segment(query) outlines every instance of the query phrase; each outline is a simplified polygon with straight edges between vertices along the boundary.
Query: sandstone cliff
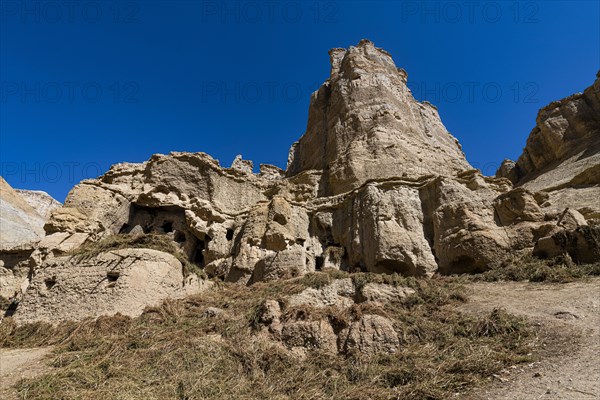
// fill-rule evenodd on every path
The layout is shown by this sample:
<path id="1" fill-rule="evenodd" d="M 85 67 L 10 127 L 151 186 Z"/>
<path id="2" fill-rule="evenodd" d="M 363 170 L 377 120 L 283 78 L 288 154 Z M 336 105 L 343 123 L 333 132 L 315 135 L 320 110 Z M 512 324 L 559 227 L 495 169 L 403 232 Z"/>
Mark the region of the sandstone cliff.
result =
<path id="1" fill-rule="evenodd" d="M 0 296 L 9 297 L 19 290 L 22 282 L 27 281 L 29 272 L 29 268 L 26 264 L 37 243 L 44 237 L 44 225 L 52 210 L 61 205 L 46 193 L 37 191 L 15 190 L 0 176 Z"/>
<path id="2" fill-rule="evenodd" d="M 0 176 L 0 245 L 2 249 L 7 249 L 15 247 L 29 245 L 41 239 L 44 235 L 43 227 L 47 218 L 46 211 L 61 204 L 44 193 L 48 198 L 48 207 L 40 208 L 41 214 L 36 209 L 36 204 L 31 204 L 26 197 L 23 196 L 23 191 L 15 190 Z M 41 196 L 43 192 L 38 192 Z"/>
<path id="3" fill-rule="evenodd" d="M 118 235 L 161 235 L 171 240 L 185 260 L 204 270 L 208 276 L 242 284 L 291 277 L 326 268 L 419 276 L 485 271 L 508 255 L 536 252 L 542 256 L 568 253 L 575 261 L 595 260 L 598 245 L 595 224 L 598 184 L 598 81 L 583 94 L 573 96 L 542 109 L 523 156 L 515 164 L 505 163 L 497 177 L 486 177 L 469 165 L 457 141 L 444 127 L 434 106 L 414 100 L 406 85 L 407 73 L 396 67 L 389 54 L 363 39 L 355 48 L 331 50 L 331 76 L 312 97 L 306 133 L 291 148 L 287 172 L 266 164 L 254 175 L 252 163 L 238 156 L 229 169 L 205 153 L 175 153 L 155 156 L 141 164 L 116 164 L 104 176 L 76 184 L 61 207 L 53 211 L 44 228 L 47 235 L 27 262 L 36 273 L 17 313 L 22 320 L 49 319 L 47 312 L 36 311 L 49 301 L 55 302 L 68 290 L 70 302 L 90 305 L 78 308 L 59 308 L 72 319 L 105 312 L 125 312 L 120 307 L 105 308 L 97 306 L 98 299 L 114 298 L 113 304 L 136 304 L 135 310 L 149 299 L 137 294 L 144 289 L 125 279 L 115 279 L 109 287 L 99 283 L 111 279 L 109 268 L 143 271 L 146 265 L 109 261 L 133 256 L 106 251 L 84 265 L 101 265 L 88 268 L 77 282 L 68 276 L 81 265 L 68 251 Z M 167 260 L 167 255 L 141 254 L 134 259 L 165 259 L 162 278 L 152 282 L 164 298 L 203 289 L 205 285 L 189 285 L 181 271 L 181 265 Z M 101 286 L 102 291 L 90 298 L 90 289 Z M 567 241 L 553 240 L 556 235 L 569 237 Z M 148 279 L 144 272 L 135 272 L 144 280 Z M 566 177 L 556 182 L 555 174 Z"/>
<path id="4" fill-rule="evenodd" d="M 370 180 L 397 178 L 407 176 L 413 177 L 431 174 L 452 176 L 457 172 L 470 168 L 457 140 L 447 132 L 440 119 L 436 108 L 428 102 L 420 103 L 414 99 L 407 85 L 407 73 L 395 65 L 390 54 L 376 47 L 369 41 L 363 40 L 357 46 L 346 49 L 334 49 L 330 50 L 331 66 L 330 77 L 311 98 L 307 130 L 301 139 L 293 145 L 290 153 L 287 177 L 310 169 L 323 171 L 322 192 L 326 195 L 335 195 L 358 187 Z"/>
<path id="5" fill-rule="evenodd" d="M 540 110 L 536 123 L 536 127 L 532 130 L 522 154 L 515 163 L 507 159 L 496 175 L 507 177 L 517 186 L 521 186 L 533 191 L 542 191 L 548 194 L 547 204 L 555 206 L 557 211 L 569 207 L 577 209 L 587 218 L 600 218 L 600 134 L 600 72 L 595 82 L 582 92 L 552 103 Z"/>

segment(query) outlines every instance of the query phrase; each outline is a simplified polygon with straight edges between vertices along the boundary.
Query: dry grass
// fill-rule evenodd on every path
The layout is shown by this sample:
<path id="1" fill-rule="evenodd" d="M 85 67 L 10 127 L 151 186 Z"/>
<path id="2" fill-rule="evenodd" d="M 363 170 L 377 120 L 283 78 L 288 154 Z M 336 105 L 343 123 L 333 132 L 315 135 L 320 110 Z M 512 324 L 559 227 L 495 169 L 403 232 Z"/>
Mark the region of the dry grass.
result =
<path id="1" fill-rule="evenodd" d="M 218 289 L 179 301 L 169 301 L 158 307 L 147 309 L 141 317 L 133 319 L 121 316 L 105 317 L 80 323 L 65 323 L 55 327 L 39 324 L 16 327 L 7 319 L 0 326 L 0 345 L 4 347 L 23 347 L 55 344 L 52 373 L 17 384 L 21 398 L 28 399 L 229 399 L 446 399 L 484 381 L 507 366 L 530 360 L 530 354 L 537 339 L 531 328 L 521 319 L 497 310 L 486 316 L 474 316 L 458 312 L 455 307 L 465 300 L 459 286 L 450 279 L 425 280 L 370 274 L 318 273 L 291 280 L 255 284 L 251 288 L 221 283 Z M 322 287 L 333 279 L 350 275 L 359 284 L 374 281 L 413 287 L 416 292 L 404 301 L 379 307 L 360 304 L 344 312 L 331 308 L 319 311 L 343 325 L 363 312 L 384 314 L 393 321 L 402 343 L 397 353 L 369 356 L 356 353 L 335 355 L 316 350 L 308 351 L 305 357 L 300 357 L 256 329 L 261 306 L 266 299 L 280 299 L 309 287 Z M 225 310 L 215 317 L 204 316 L 204 312 L 210 306 Z M 313 318 L 309 309 L 303 318 Z"/>
<path id="2" fill-rule="evenodd" d="M 592 276 L 600 276 L 600 263 L 590 264 L 577 264 L 572 261 L 569 256 L 559 257 L 554 259 L 546 260 L 538 259 L 532 256 L 526 256 L 522 257 L 514 257 L 506 260 L 496 267 L 484 273 L 470 276 L 464 276 L 467 280 L 476 281 L 522 281 L 556 283 L 566 283 Z"/>
<path id="3" fill-rule="evenodd" d="M 144 248 L 162 251 L 173 255 L 182 263 L 184 276 L 188 276 L 193 273 L 204 279 L 207 278 L 206 273 L 196 265 L 190 262 L 180 249 L 171 238 L 163 234 L 150 233 L 137 235 L 129 234 L 122 234 L 112 235 L 95 242 L 90 242 L 78 247 L 72 251 L 71 255 L 95 256 L 101 253 L 114 250 L 129 248 Z"/>

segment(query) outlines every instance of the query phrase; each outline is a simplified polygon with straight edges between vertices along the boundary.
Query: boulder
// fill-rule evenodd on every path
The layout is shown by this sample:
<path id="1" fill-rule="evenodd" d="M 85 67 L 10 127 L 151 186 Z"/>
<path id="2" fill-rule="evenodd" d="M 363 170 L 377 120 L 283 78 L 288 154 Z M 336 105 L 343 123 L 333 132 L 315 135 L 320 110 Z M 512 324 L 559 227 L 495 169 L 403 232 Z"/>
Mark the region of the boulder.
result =
<path id="1" fill-rule="evenodd" d="M 208 287 L 208 283 L 200 280 L 194 275 L 186 277 L 183 275 L 182 264 L 172 255 L 155 250 L 145 249 L 123 249 L 110 251 L 91 256 L 63 256 L 50 259 L 37 268 L 29 286 L 18 306 L 14 318 L 18 324 L 37 321 L 44 321 L 54 323 L 66 320 L 77 320 L 104 315 L 113 315 L 118 313 L 133 317 L 140 315 L 146 307 L 159 305 L 164 300 L 170 298 L 178 298 L 197 293 Z"/>
<path id="2" fill-rule="evenodd" d="M 574 262 L 581 263 L 591 263 L 600 262 L 600 226 L 582 226 L 572 230 L 562 230 L 550 236 L 540 238 L 537 242 L 533 252 L 537 256 L 541 258 L 551 258 L 559 256 L 569 255 Z"/>
<path id="3" fill-rule="evenodd" d="M 349 327 L 340 332 L 338 339 L 338 347 L 341 352 L 346 353 L 354 350 L 367 354 L 372 353 L 385 352 L 392 353 L 398 350 L 400 343 L 398 335 L 389 319 L 379 315 L 366 314 L 360 317 L 360 319 L 351 323 Z"/>
<path id="4" fill-rule="evenodd" d="M 337 353 L 337 338 L 331 325 L 328 321 L 324 320 L 306 321 L 298 321 L 287 323 L 283 326 L 281 333 L 282 341 L 288 346 L 293 348 L 312 349 L 319 349 L 333 353 Z"/>

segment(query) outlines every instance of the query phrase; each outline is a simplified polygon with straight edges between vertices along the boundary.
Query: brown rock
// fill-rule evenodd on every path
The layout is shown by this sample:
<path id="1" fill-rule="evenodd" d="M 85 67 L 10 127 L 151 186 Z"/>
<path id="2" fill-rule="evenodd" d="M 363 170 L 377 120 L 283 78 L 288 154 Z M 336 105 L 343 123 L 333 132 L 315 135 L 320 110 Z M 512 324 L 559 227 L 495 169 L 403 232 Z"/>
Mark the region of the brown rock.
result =
<path id="1" fill-rule="evenodd" d="M 331 74 L 329 80 L 316 92 L 312 95 L 306 132 L 290 151 L 287 176 L 293 176 L 307 170 L 324 170 L 322 187 L 324 194 L 333 195 L 354 189 L 373 179 L 385 179 L 407 176 L 414 177 L 431 174 L 441 174 L 450 176 L 461 170 L 470 168 L 456 139 L 449 134 L 441 122 L 436 108 L 430 104 L 416 102 L 406 84 L 406 73 L 397 69 L 389 53 L 376 47 L 369 40 L 362 40 L 357 46 L 346 49 L 335 49 L 330 52 L 331 64 Z"/>
<path id="2" fill-rule="evenodd" d="M 184 279 L 181 263 L 173 256 L 159 251 L 147 249 L 124 249 L 106 252 L 93 257 L 77 256 L 64 256 L 51 259 L 39 267 L 20 303 L 14 318 L 19 323 L 38 321 L 45 321 L 54 323 L 65 320 L 79 320 L 85 318 L 119 313 L 133 317 L 140 315 L 145 307 L 159 304 L 167 298 L 178 298 L 197 293 L 207 287 L 208 283 L 193 276 Z"/>
<path id="3" fill-rule="evenodd" d="M 347 328 L 340 332 L 338 340 L 338 347 L 341 352 L 346 352 L 354 350 L 358 350 L 362 353 L 388 352 L 393 353 L 398 349 L 400 342 L 397 334 L 390 320 L 384 317 L 377 315 L 371 315 L 367 314 L 362 316 L 359 320 L 354 322 Z"/>

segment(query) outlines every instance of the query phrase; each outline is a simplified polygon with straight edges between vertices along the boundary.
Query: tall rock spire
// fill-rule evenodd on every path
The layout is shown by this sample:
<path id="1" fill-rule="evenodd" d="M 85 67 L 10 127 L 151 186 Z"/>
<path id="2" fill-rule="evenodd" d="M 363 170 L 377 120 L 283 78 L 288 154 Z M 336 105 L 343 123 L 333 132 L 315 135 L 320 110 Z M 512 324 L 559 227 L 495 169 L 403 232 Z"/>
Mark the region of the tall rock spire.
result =
<path id="1" fill-rule="evenodd" d="M 404 70 L 398 69 L 389 53 L 376 47 L 369 40 L 362 40 L 357 46 L 346 49 L 335 48 L 330 51 L 331 67 L 330 78 L 312 95 L 306 132 L 290 151 L 287 175 L 292 176 L 306 170 L 323 170 L 325 194 L 334 195 L 353 189 L 372 179 L 383 179 L 395 177 L 415 177 L 432 174 L 439 175 L 453 175 L 459 171 L 471 168 L 464 155 L 458 142 L 446 129 L 440 119 L 436 108 L 427 102 L 422 103 L 415 100 L 407 86 L 407 76 Z"/>

